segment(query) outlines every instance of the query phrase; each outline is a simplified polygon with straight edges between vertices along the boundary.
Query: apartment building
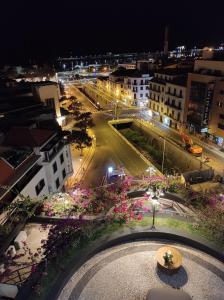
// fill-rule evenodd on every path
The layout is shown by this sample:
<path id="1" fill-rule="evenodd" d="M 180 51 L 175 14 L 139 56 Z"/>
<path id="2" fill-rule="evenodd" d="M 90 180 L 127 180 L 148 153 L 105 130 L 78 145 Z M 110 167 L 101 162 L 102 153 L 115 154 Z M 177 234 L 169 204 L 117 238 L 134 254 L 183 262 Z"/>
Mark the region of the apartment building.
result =
<path id="1" fill-rule="evenodd" d="M 195 132 L 210 135 L 213 140 L 213 134 L 215 130 L 215 123 L 221 107 L 217 105 L 220 98 L 220 106 L 222 97 L 221 93 L 222 87 L 222 83 L 218 83 L 224 79 L 224 61 L 204 60 L 195 60 L 194 72 L 189 73 L 188 77 L 187 88 L 187 120 L 190 132 Z"/>
<path id="2" fill-rule="evenodd" d="M 73 172 L 71 152 L 70 149 L 70 145 L 65 142 L 58 132 L 43 129 L 33 128 L 14 127 L 10 130 L 6 136 L 4 143 L 5 145 L 17 147 L 26 147 L 33 150 L 33 151 L 40 159 L 39 163 L 44 169 L 45 174 L 46 178 L 46 185 L 49 193 L 57 192 L 63 190 L 66 179 L 71 176 Z"/>
<path id="3" fill-rule="evenodd" d="M 109 94 L 116 99 L 122 101 L 127 105 L 146 106 L 148 102 L 149 92 L 149 88 L 148 83 L 151 75 L 142 73 L 136 69 L 128 69 L 120 68 L 110 74 L 109 77 L 103 78 L 101 77 L 97 79 L 97 87 L 103 90 Z"/>
<path id="4" fill-rule="evenodd" d="M 214 91 L 213 101 L 211 107 L 211 115 L 209 125 L 209 134 L 212 135 L 214 142 L 223 147 L 224 145 L 224 80 L 219 80 L 216 84 Z"/>
<path id="5" fill-rule="evenodd" d="M 165 69 L 161 71 L 158 71 L 154 74 L 154 78 L 150 80 L 149 85 L 149 114 L 156 119 L 166 125 L 176 129 L 179 129 L 185 126 L 186 120 L 186 99 L 187 79 L 186 74 L 188 70 L 182 69 Z"/>
<path id="6" fill-rule="evenodd" d="M 5 146 L 0 148 L 0 214 L 0 223 L 5 222 L 6 216 L 4 213 L 4 208 L 14 200 L 20 198 L 19 194 L 26 196 L 29 196 L 33 198 L 40 197 L 49 193 L 46 174 L 44 166 L 41 164 L 41 160 L 40 156 L 36 155 L 31 149 L 23 148 L 7 147 Z"/>
<path id="7" fill-rule="evenodd" d="M 32 90 L 34 97 L 44 104 L 48 107 L 52 108 L 55 112 L 56 117 L 58 118 L 61 116 L 59 98 L 59 92 L 58 85 L 56 82 L 48 81 L 39 81 L 41 82 L 36 82 L 31 84 Z"/>

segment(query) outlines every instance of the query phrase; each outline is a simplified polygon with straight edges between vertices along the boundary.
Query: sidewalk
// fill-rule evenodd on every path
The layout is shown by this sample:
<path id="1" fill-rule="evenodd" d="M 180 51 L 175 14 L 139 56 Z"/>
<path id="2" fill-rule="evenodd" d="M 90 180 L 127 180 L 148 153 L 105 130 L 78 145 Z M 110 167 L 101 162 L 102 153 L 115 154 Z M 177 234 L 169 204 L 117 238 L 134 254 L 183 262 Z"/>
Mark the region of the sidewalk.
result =
<path id="1" fill-rule="evenodd" d="M 76 184 L 81 183 L 83 179 L 87 172 L 89 166 L 92 160 L 93 156 L 95 152 L 96 144 L 96 140 L 94 137 L 92 145 L 92 147 L 83 149 L 83 156 L 80 156 L 80 151 L 75 148 L 75 145 L 71 145 L 71 150 L 73 166 L 73 176 L 69 177 L 66 183 L 66 190 L 71 188 Z"/>
<path id="2" fill-rule="evenodd" d="M 214 144 L 210 144 L 203 141 L 198 137 L 189 133 L 188 131 L 185 131 L 192 139 L 195 143 L 203 147 L 204 148 L 206 148 L 211 151 L 215 154 L 219 156 L 221 157 L 219 158 L 224 158 L 224 152 L 221 152 L 219 147 L 218 146 Z M 176 134 L 179 134 L 179 131 L 176 130 L 156 120 L 152 118 L 151 117 L 151 121 L 155 124 L 157 124 L 162 127 L 166 128 L 166 129 L 171 131 Z"/>

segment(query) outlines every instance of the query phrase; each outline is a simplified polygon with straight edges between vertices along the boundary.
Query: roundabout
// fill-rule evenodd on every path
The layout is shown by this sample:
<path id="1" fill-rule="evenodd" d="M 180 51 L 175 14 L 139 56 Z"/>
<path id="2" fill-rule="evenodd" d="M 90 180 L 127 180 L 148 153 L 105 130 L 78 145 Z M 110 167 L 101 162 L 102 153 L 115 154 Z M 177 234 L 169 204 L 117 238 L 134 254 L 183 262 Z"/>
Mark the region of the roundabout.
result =
<path id="1" fill-rule="evenodd" d="M 129 242 L 112 247 L 98 253 L 83 264 L 67 281 L 57 299 L 60 300 L 88 300 L 113 300 L 117 299 L 122 300 L 128 299 L 133 300 L 150 299 L 149 296 L 150 291 L 155 288 L 169 288 L 176 291 L 182 291 L 188 294 L 192 299 L 199 300 L 222 300 L 224 292 L 224 266 L 220 261 L 198 250 L 176 243 L 172 243 L 172 247 L 175 247 L 182 257 L 182 263 L 178 271 L 173 274 L 169 274 L 158 268 L 156 254 L 158 250 L 168 244 L 171 245 L 170 241 L 162 240 L 145 240 L 141 241 Z"/>

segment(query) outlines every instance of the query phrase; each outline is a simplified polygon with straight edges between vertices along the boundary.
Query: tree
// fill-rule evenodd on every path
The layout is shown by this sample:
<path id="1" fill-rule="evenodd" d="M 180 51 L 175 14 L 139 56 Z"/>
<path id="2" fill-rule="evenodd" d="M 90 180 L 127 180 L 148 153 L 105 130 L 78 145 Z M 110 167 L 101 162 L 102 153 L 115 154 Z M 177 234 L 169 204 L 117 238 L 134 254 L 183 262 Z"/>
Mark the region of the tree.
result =
<path id="1" fill-rule="evenodd" d="M 74 111 L 74 112 L 77 111 L 79 112 L 78 117 L 80 114 L 79 110 L 83 107 L 82 106 L 81 102 L 74 100 L 72 100 L 72 104 L 70 105 L 69 105 L 68 109 Z"/>
<path id="2" fill-rule="evenodd" d="M 80 114 L 76 117 L 77 123 L 75 125 L 76 128 L 80 128 L 82 130 L 87 130 L 85 129 L 90 128 L 94 126 L 94 125 L 92 117 L 92 113 L 90 112 L 85 112 Z"/>
<path id="3" fill-rule="evenodd" d="M 70 142 L 71 143 L 75 143 L 76 145 L 76 149 L 80 150 L 80 155 L 82 156 L 84 148 L 89 147 L 92 145 L 92 139 L 85 130 L 73 130 L 69 138 Z"/>

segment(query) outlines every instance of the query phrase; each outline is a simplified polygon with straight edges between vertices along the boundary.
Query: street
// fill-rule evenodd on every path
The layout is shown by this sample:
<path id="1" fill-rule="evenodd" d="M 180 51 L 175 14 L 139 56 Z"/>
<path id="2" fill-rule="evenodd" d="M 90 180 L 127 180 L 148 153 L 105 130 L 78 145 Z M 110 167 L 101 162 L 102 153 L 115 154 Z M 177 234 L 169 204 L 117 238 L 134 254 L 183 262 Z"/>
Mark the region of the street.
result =
<path id="1" fill-rule="evenodd" d="M 148 166 L 138 155 L 135 151 L 131 148 L 111 129 L 107 123 L 110 118 L 102 111 L 97 111 L 87 98 L 74 87 L 70 87 L 71 94 L 75 96 L 78 100 L 82 102 L 83 106 L 88 110 L 92 112 L 95 125 L 96 126 L 92 128 L 96 138 L 96 148 L 94 156 L 84 180 L 83 181 L 82 185 L 86 187 L 89 186 L 97 186 L 101 184 L 103 178 L 106 174 L 109 166 L 118 167 L 123 167 L 126 172 L 127 173 L 134 176 L 142 175 L 146 170 Z"/>
<path id="2" fill-rule="evenodd" d="M 147 108 L 131 107 L 127 107 L 123 102 L 119 101 L 117 112 L 117 116 L 121 118 L 129 118 L 127 117 L 142 119 L 148 122 L 148 126 L 159 135 L 164 136 L 166 139 L 176 143 L 179 145 L 183 143 L 179 132 L 165 125 L 149 116 Z M 224 153 L 219 150 L 214 146 L 206 143 L 193 136 L 191 137 L 195 144 L 202 146 L 203 150 L 202 157 L 198 157 L 199 160 L 203 159 L 207 157 L 209 158 L 209 162 L 205 163 L 210 167 L 211 167 L 215 170 L 215 174 L 222 176 L 224 175 L 224 168 L 223 164 L 224 158 Z M 92 85 L 88 84 L 91 88 L 93 90 L 97 91 L 99 98 L 100 105 L 104 107 L 107 102 L 106 107 L 110 106 L 113 107 L 110 113 L 111 117 L 114 117 L 115 112 L 112 102 L 113 98 L 106 93 L 96 88 Z M 100 101 L 103 97 L 107 101 Z"/>

